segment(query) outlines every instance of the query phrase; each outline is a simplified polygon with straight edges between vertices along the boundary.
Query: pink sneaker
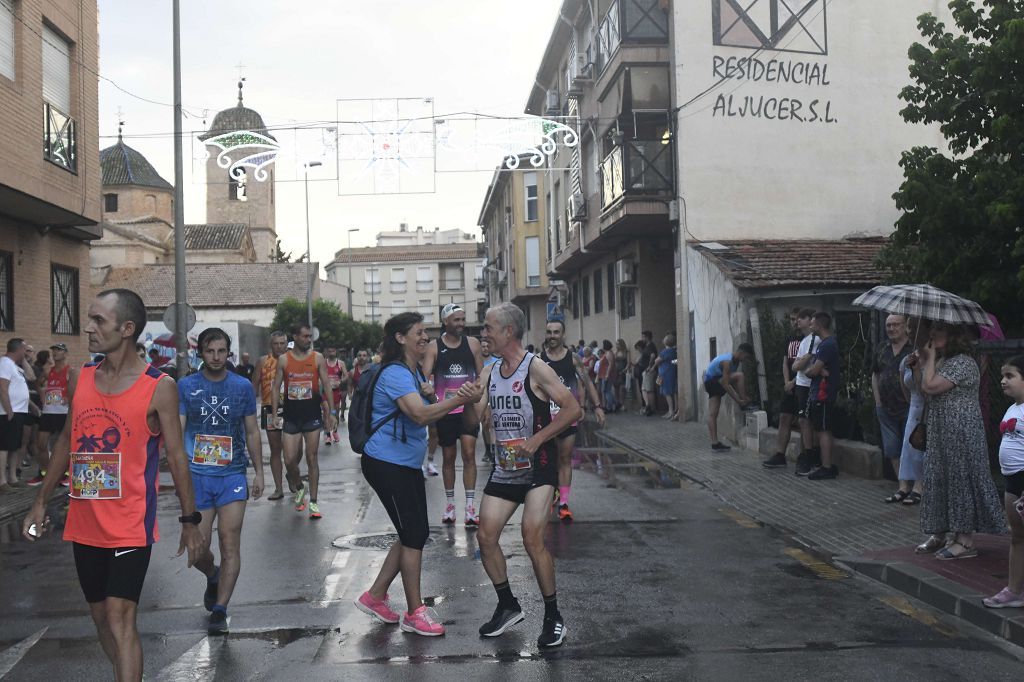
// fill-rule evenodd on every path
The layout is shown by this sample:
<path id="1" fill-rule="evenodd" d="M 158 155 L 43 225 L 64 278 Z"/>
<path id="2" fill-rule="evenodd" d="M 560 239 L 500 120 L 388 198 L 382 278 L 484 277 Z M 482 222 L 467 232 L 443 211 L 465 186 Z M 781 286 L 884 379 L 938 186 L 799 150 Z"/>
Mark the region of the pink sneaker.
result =
<path id="1" fill-rule="evenodd" d="M 1010 591 L 1009 588 L 1004 588 L 994 596 L 983 599 L 983 603 L 986 607 L 993 608 L 1019 608 L 1024 607 L 1024 594 L 1016 594 Z"/>
<path id="2" fill-rule="evenodd" d="M 359 610 L 378 619 L 383 622 L 389 624 L 395 624 L 400 622 L 400 616 L 389 607 L 387 597 L 383 600 L 379 600 L 375 598 L 367 591 L 362 594 L 354 603 Z"/>
<path id="3" fill-rule="evenodd" d="M 454 504 L 448 503 L 445 511 L 442 517 L 442 524 L 447 525 L 453 525 L 456 520 L 456 509 Z"/>
<path id="4" fill-rule="evenodd" d="M 445 628 L 437 621 L 436 616 L 424 605 L 422 605 L 412 613 L 405 613 L 402 619 L 401 627 L 401 631 L 414 633 L 425 636 L 440 636 L 445 634 Z"/>

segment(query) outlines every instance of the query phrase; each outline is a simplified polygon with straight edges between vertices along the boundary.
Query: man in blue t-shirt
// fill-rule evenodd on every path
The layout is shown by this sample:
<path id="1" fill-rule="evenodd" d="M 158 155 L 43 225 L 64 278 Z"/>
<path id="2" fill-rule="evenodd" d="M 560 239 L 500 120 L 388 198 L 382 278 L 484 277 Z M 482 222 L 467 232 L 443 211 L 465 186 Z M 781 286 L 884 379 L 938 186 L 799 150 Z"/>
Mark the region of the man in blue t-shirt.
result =
<path id="1" fill-rule="evenodd" d="M 827 313 L 819 312 L 814 315 L 811 331 L 821 339 L 810 360 L 810 368 L 805 371 L 806 375 L 812 379 L 810 390 L 810 405 L 808 418 L 814 431 L 818 434 L 821 457 L 821 466 L 807 476 L 811 480 L 835 479 L 838 475 L 838 468 L 833 464 L 832 455 L 833 439 L 831 431 L 835 403 L 841 379 L 841 369 L 838 343 L 832 333 L 832 317 Z"/>
<path id="2" fill-rule="evenodd" d="M 210 613 L 209 634 L 224 634 L 228 632 L 227 607 L 240 571 L 240 532 L 249 493 L 246 476 L 246 467 L 251 458 L 255 474 L 252 484 L 252 495 L 255 500 L 262 495 L 264 485 L 262 451 L 254 390 L 249 380 L 227 369 L 227 358 L 230 351 L 230 338 L 223 330 L 213 327 L 201 332 L 198 342 L 203 361 L 202 370 L 179 381 L 179 411 L 184 434 L 184 443 L 189 459 L 197 510 L 202 514 L 200 525 L 204 540 L 204 551 L 194 565 L 208 578 L 203 604 Z M 218 517 L 218 541 L 222 564 L 218 567 L 210 550 L 212 526 Z"/>
<path id="3" fill-rule="evenodd" d="M 708 424 L 712 452 L 725 452 L 731 449 L 728 445 L 720 442 L 718 438 L 717 422 L 723 397 L 728 395 L 745 410 L 751 407 L 745 391 L 745 379 L 741 367 L 743 361 L 755 355 L 753 346 L 748 343 L 741 343 L 734 352 L 720 354 L 710 362 L 703 375 L 704 388 L 709 397 Z"/>

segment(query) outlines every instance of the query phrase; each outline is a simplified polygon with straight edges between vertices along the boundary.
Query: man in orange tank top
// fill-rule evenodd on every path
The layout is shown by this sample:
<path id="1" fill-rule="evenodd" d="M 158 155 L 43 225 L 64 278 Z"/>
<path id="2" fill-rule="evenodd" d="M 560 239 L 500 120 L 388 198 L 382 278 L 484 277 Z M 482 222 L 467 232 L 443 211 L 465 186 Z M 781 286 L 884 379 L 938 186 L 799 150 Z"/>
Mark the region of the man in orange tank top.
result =
<path id="1" fill-rule="evenodd" d="M 270 450 L 270 467 L 276 490 L 266 499 L 274 501 L 282 499 L 284 495 L 283 488 L 282 433 L 277 423 L 277 417 L 282 416 L 282 406 L 277 407 L 277 412 L 271 412 L 271 390 L 279 359 L 287 350 L 287 335 L 282 331 L 273 331 L 270 336 L 270 353 L 261 357 L 257 363 L 252 376 L 253 388 L 261 406 L 261 428 L 265 430 Z"/>
<path id="2" fill-rule="evenodd" d="M 120 681 L 142 679 L 143 658 L 136 620 L 138 602 L 149 563 L 152 544 L 157 541 L 156 508 L 160 447 L 163 442 L 182 512 L 178 557 L 187 549 L 189 568 L 198 560 L 203 544 L 182 437 L 176 383 L 138 357 L 134 347 L 146 323 L 146 308 L 137 294 L 121 288 L 101 292 L 89 307 L 86 329 L 90 353 L 104 353 L 105 359 L 97 365 L 86 365 L 70 389 L 69 417 L 56 442 L 50 466 L 39 493 L 23 525 L 23 537 L 34 542 L 46 529 L 45 507 L 64 472 L 70 471 L 70 498 L 64 540 L 72 541 L 77 573 L 103 648 L 114 667 L 114 677 Z"/>
<path id="3" fill-rule="evenodd" d="M 317 499 L 319 478 L 318 455 L 319 440 L 323 427 L 321 401 L 327 402 L 329 407 L 327 430 L 331 431 L 337 428 L 337 419 L 334 415 L 335 408 L 324 357 L 312 349 L 312 332 L 308 325 L 302 324 L 292 329 L 294 348 L 279 358 L 271 392 L 272 409 L 274 414 L 281 403 L 281 387 L 284 389 L 282 425 L 285 466 L 289 487 L 295 491 L 294 502 L 296 511 L 305 511 L 307 494 L 299 472 L 299 443 L 303 444 L 306 454 L 309 485 L 308 495 L 309 515 L 311 520 L 321 519 L 321 514 Z"/>

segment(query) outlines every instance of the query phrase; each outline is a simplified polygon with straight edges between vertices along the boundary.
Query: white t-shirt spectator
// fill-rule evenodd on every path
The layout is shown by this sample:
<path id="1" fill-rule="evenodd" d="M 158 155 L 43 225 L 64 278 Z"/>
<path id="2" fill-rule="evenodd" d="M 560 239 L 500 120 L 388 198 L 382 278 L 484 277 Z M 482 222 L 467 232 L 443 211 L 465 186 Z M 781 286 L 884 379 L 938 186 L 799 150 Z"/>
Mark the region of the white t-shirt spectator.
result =
<path id="1" fill-rule="evenodd" d="M 999 456 L 1001 471 L 1005 476 L 1024 471 L 1024 405 L 1014 404 L 1007 409 L 1000 427 L 1002 435 L 999 450 Z"/>
<path id="2" fill-rule="evenodd" d="M 9 381 L 8 394 L 13 413 L 29 413 L 29 389 L 22 368 L 18 367 L 9 356 L 0 356 L 0 378 Z M 1 403 L 0 404 L 0 415 L 7 415 Z"/>
<path id="3" fill-rule="evenodd" d="M 798 351 L 797 357 L 799 358 L 813 352 L 818 346 L 819 338 L 813 334 L 809 334 L 801 340 Z M 798 371 L 796 378 L 796 385 L 802 387 L 809 388 L 812 383 L 812 379 L 806 375 L 804 371 Z"/>

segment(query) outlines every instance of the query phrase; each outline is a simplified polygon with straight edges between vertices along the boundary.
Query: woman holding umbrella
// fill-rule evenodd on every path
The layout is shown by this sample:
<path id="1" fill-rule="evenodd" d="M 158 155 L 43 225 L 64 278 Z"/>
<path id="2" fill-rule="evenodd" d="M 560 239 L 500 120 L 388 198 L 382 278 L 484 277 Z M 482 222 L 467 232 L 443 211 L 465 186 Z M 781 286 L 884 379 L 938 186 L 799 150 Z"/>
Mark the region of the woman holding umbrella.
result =
<path id="1" fill-rule="evenodd" d="M 924 463 L 924 495 L 920 522 L 922 531 L 930 534 L 929 540 L 916 548 L 919 553 L 935 552 L 936 559 L 949 560 L 976 557 L 978 552 L 973 542 L 973 533 L 1004 533 L 1005 525 L 1000 499 L 989 470 L 987 447 L 978 391 L 980 376 L 979 368 L 972 355 L 965 327 L 940 322 L 933 325 L 930 342 L 916 352 L 922 367 L 921 391 L 927 396 L 927 452 Z"/>

